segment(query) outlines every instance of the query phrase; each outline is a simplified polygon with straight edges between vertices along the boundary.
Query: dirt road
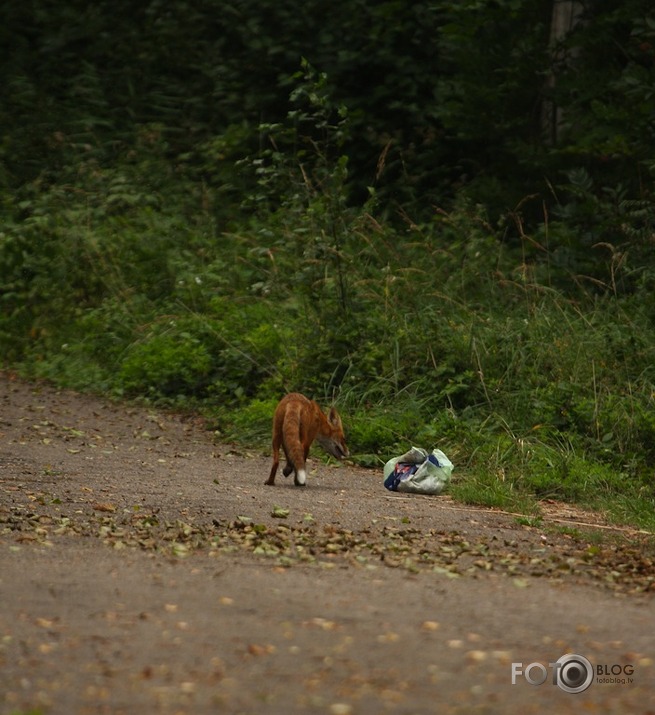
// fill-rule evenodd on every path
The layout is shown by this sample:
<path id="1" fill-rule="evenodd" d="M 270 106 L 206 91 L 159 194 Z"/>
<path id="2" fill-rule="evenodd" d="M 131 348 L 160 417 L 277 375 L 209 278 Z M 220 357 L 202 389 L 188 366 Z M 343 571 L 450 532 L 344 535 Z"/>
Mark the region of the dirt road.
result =
<path id="1" fill-rule="evenodd" d="M 546 504 L 549 517 L 534 527 L 513 516 L 455 504 L 447 495 L 434 498 L 390 494 L 382 488 L 380 473 L 316 463 L 304 490 L 279 476 L 279 486 L 265 487 L 269 458 L 218 444 L 195 421 L 0 377 L 0 714 L 144 713 L 202 715 L 212 713 L 323 713 L 330 715 L 397 713 L 655 713 L 655 573 L 653 539 L 633 532 L 603 529 L 599 518 Z M 581 671 L 591 685 L 574 694 L 574 670 L 554 686 L 552 664 L 568 653 L 584 656 L 592 666 Z M 592 521 L 600 525 L 592 531 L 576 523 Z"/>

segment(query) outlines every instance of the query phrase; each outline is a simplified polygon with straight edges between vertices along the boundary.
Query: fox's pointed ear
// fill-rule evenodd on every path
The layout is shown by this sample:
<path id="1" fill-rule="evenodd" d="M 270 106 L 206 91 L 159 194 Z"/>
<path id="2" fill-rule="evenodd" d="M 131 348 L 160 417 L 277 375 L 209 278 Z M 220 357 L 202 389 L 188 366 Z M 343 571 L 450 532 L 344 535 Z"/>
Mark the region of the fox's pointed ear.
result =
<path id="1" fill-rule="evenodd" d="M 334 427 L 341 426 L 341 418 L 335 407 L 331 407 L 328 414 L 328 420 Z"/>

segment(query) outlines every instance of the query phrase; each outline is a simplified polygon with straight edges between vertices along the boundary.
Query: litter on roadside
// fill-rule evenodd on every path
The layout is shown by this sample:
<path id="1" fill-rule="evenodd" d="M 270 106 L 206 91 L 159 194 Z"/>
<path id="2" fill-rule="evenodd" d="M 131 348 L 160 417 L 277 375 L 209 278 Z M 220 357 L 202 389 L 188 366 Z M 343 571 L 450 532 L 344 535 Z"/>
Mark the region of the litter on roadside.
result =
<path id="1" fill-rule="evenodd" d="M 384 486 L 391 491 L 425 494 L 440 494 L 450 479 L 453 468 L 453 465 L 444 453 L 438 449 L 433 449 L 431 453 L 421 448 L 413 447 L 403 455 L 391 459 L 384 465 Z"/>

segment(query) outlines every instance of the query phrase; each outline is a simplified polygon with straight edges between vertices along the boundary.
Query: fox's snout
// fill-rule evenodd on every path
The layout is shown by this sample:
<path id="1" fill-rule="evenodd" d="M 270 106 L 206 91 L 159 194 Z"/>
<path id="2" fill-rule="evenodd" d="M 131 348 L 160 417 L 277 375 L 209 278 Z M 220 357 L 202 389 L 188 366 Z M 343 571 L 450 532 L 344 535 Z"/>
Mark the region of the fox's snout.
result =
<path id="1" fill-rule="evenodd" d="M 345 443 L 331 442 L 328 449 L 329 453 L 337 459 L 342 460 L 349 456 L 349 451 Z"/>

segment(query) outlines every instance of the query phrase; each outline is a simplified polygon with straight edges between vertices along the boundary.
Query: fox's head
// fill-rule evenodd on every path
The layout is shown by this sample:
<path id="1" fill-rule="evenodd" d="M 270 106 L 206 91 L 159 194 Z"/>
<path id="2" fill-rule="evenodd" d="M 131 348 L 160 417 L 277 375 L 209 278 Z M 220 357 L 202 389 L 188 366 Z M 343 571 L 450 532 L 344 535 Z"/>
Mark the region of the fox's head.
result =
<path id="1" fill-rule="evenodd" d="M 341 417 L 333 406 L 327 416 L 327 427 L 325 431 L 320 432 L 317 436 L 317 440 L 323 449 L 331 455 L 340 460 L 344 459 L 345 457 L 349 456 L 349 451 L 346 445 Z"/>

